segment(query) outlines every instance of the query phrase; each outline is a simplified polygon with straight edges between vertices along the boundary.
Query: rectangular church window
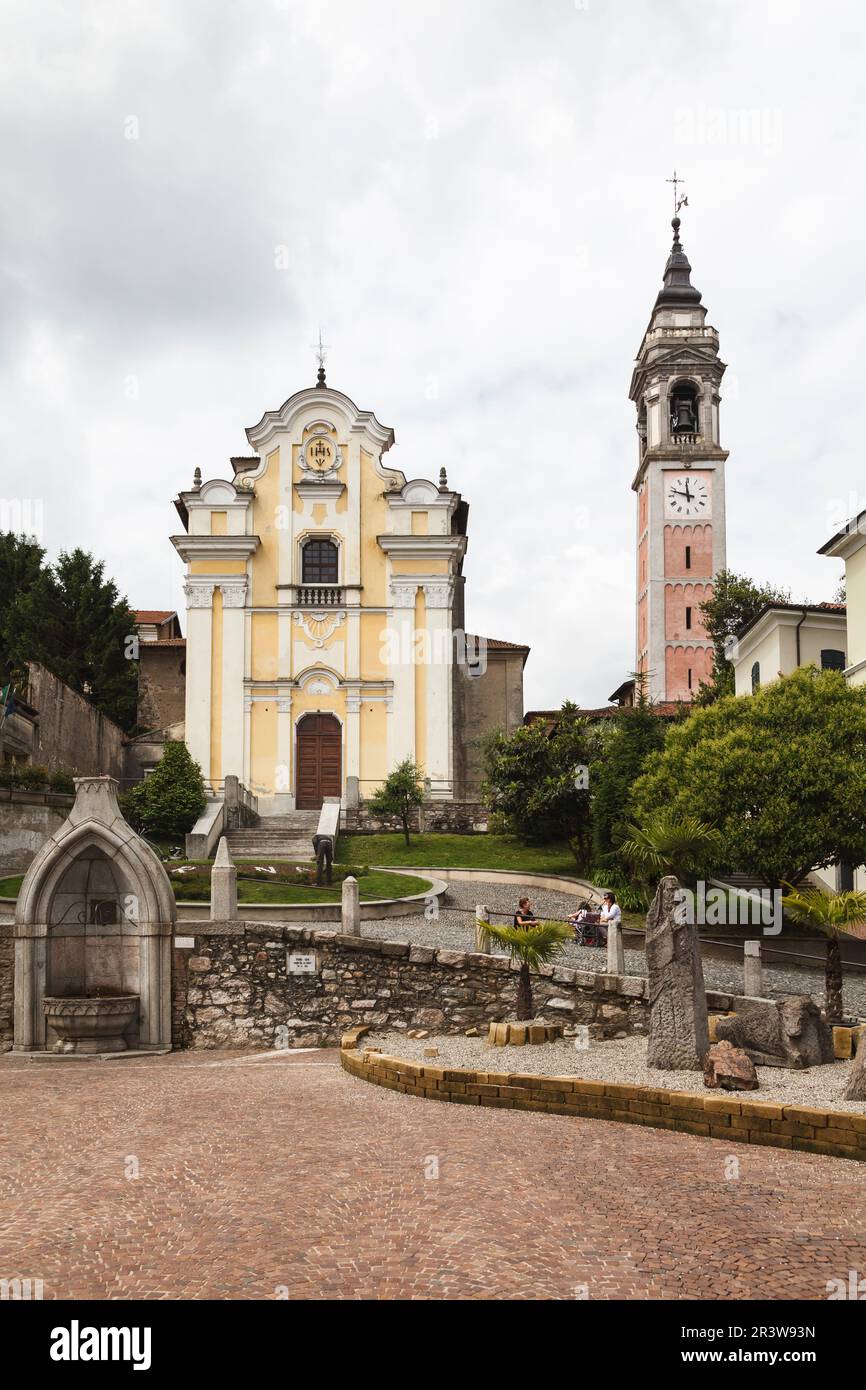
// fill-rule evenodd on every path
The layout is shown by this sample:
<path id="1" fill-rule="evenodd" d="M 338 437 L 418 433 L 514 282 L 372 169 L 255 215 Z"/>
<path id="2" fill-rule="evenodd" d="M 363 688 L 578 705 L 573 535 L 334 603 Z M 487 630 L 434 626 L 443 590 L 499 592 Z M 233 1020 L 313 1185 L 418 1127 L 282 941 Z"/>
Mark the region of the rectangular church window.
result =
<path id="1" fill-rule="evenodd" d="M 691 546 L 686 544 L 685 549 L 685 569 L 690 571 L 691 567 Z"/>
<path id="2" fill-rule="evenodd" d="M 687 630 L 690 630 L 692 626 L 692 606 L 685 606 L 685 626 Z"/>

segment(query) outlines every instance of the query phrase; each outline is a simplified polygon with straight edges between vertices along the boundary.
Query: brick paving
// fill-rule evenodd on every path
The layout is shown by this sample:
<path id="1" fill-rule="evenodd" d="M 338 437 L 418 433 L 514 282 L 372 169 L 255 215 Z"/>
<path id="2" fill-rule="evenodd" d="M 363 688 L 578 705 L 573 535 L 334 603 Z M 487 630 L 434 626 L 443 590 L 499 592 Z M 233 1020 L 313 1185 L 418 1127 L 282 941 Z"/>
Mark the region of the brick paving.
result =
<path id="1" fill-rule="evenodd" d="M 235 1053 L 190 1053 L 146 1060 L 51 1064 L 0 1057 L 0 1277 L 42 1278 L 47 1298 L 558 1299 L 588 1298 L 823 1299 L 827 1280 L 866 1270 L 866 1165 L 608 1123 L 424 1102 L 367 1085 L 342 1073 L 335 1051 L 253 1058 Z"/>

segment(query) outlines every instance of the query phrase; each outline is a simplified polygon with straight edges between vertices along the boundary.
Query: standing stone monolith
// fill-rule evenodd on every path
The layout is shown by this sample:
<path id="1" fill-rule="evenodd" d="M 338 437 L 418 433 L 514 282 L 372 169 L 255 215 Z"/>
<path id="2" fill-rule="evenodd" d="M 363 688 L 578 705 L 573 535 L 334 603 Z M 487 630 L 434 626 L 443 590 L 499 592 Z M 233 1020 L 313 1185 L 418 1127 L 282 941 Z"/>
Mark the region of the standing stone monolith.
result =
<path id="1" fill-rule="evenodd" d="M 477 904 L 475 910 L 475 944 L 474 949 L 476 953 L 491 954 L 490 939 L 487 931 L 490 921 L 489 907 L 485 904 Z"/>
<path id="2" fill-rule="evenodd" d="M 359 885 L 354 876 L 349 875 L 344 879 L 342 887 L 341 928 L 343 934 L 354 935 L 361 935 L 360 920 Z"/>
<path id="3" fill-rule="evenodd" d="M 620 922 L 614 921 L 607 924 L 607 974 L 612 975 L 621 975 L 625 973 L 623 940 Z"/>
<path id="4" fill-rule="evenodd" d="M 703 1059 L 709 1049 L 706 997 L 697 932 L 694 924 L 689 924 L 679 904 L 679 881 L 670 874 L 661 880 L 646 919 L 645 947 L 649 981 L 650 1010 L 647 1061 L 649 1067 L 662 1069 L 703 1070 Z"/>
<path id="5" fill-rule="evenodd" d="M 761 944 L 760 940 L 745 940 L 744 945 L 744 980 L 743 993 L 745 997 L 763 998 L 763 990 Z"/>
<path id="6" fill-rule="evenodd" d="M 222 921 L 236 920 L 238 915 L 237 886 L 237 870 L 232 859 L 225 836 L 220 839 L 211 874 L 211 919 Z"/>
<path id="7" fill-rule="evenodd" d="M 853 1066 L 850 1073 L 848 1083 L 843 1095 L 843 1099 L 855 1101 L 866 1101 L 866 1035 L 861 1034 L 858 1041 Z"/>

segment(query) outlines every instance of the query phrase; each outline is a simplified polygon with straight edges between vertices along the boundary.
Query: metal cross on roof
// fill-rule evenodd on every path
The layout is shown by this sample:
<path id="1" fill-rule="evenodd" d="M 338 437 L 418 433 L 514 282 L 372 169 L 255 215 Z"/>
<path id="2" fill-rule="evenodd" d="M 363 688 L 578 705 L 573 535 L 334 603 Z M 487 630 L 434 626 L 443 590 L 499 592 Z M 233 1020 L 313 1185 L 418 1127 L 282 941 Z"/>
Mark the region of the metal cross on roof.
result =
<path id="1" fill-rule="evenodd" d="M 665 181 L 673 185 L 674 212 L 674 216 L 677 216 L 681 207 L 688 206 L 688 198 L 685 196 L 678 196 L 678 185 L 685 181 L 677 176 L 676 168 L 673 172 L 673 177 Z"/>

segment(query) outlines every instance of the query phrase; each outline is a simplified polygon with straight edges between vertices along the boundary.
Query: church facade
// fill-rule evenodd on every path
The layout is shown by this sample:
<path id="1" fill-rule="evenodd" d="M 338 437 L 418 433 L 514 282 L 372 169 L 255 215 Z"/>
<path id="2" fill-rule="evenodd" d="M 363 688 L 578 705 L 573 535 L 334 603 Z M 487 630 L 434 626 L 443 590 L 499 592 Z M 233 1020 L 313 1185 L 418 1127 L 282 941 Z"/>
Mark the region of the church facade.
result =
<path id="1" fill-rule="evenodd" d="M 690 282 L 691 267 L 679 238 L 680 218 L 673 217 L 674 240 L 659 293 L 635 363 L 630 392 L 637 411 L 638 468 L 631 486 L 637 497 L 636 562 L 636 673 L 644 677 L 646 694 L 654 701 L 690 701 L 712 673 L 713 647 L 701 617 L 700 606 L 712 593 L 712 577 L 725 567 L 725 463 L 728 456 L 720 441 L 720 383 L 726 367 L 719 357 L 719 332 L 708 324 L 700 292 Z"/>
<path id="2" fill-rule="evenodd" d="M 231 460 L 234 478 L 197 480 L 175 503 L 185 530 L 171 540 L 186 565 L 185 739 L 216 794 L 228 775 L 236 776 L 257 795 L 263 815 L 314 808 L 335 795 L 350 809 L 371 795 L 399 762 L 410 757 L 422 768 L 428 799 L 448 801 L 474 794 L 477 776 L 464 731 L 518 726 L 522 718 L 522 668 L 529 648 L 465 636 L 463 572 L 468 505 L 448 484 L 443 468 L 438 482 L 408 477 L 385 461 L 395 433 L 326 382 L 322 365 L 316 386 L 297 392 L 246 432 L 252 454 Z"/>

